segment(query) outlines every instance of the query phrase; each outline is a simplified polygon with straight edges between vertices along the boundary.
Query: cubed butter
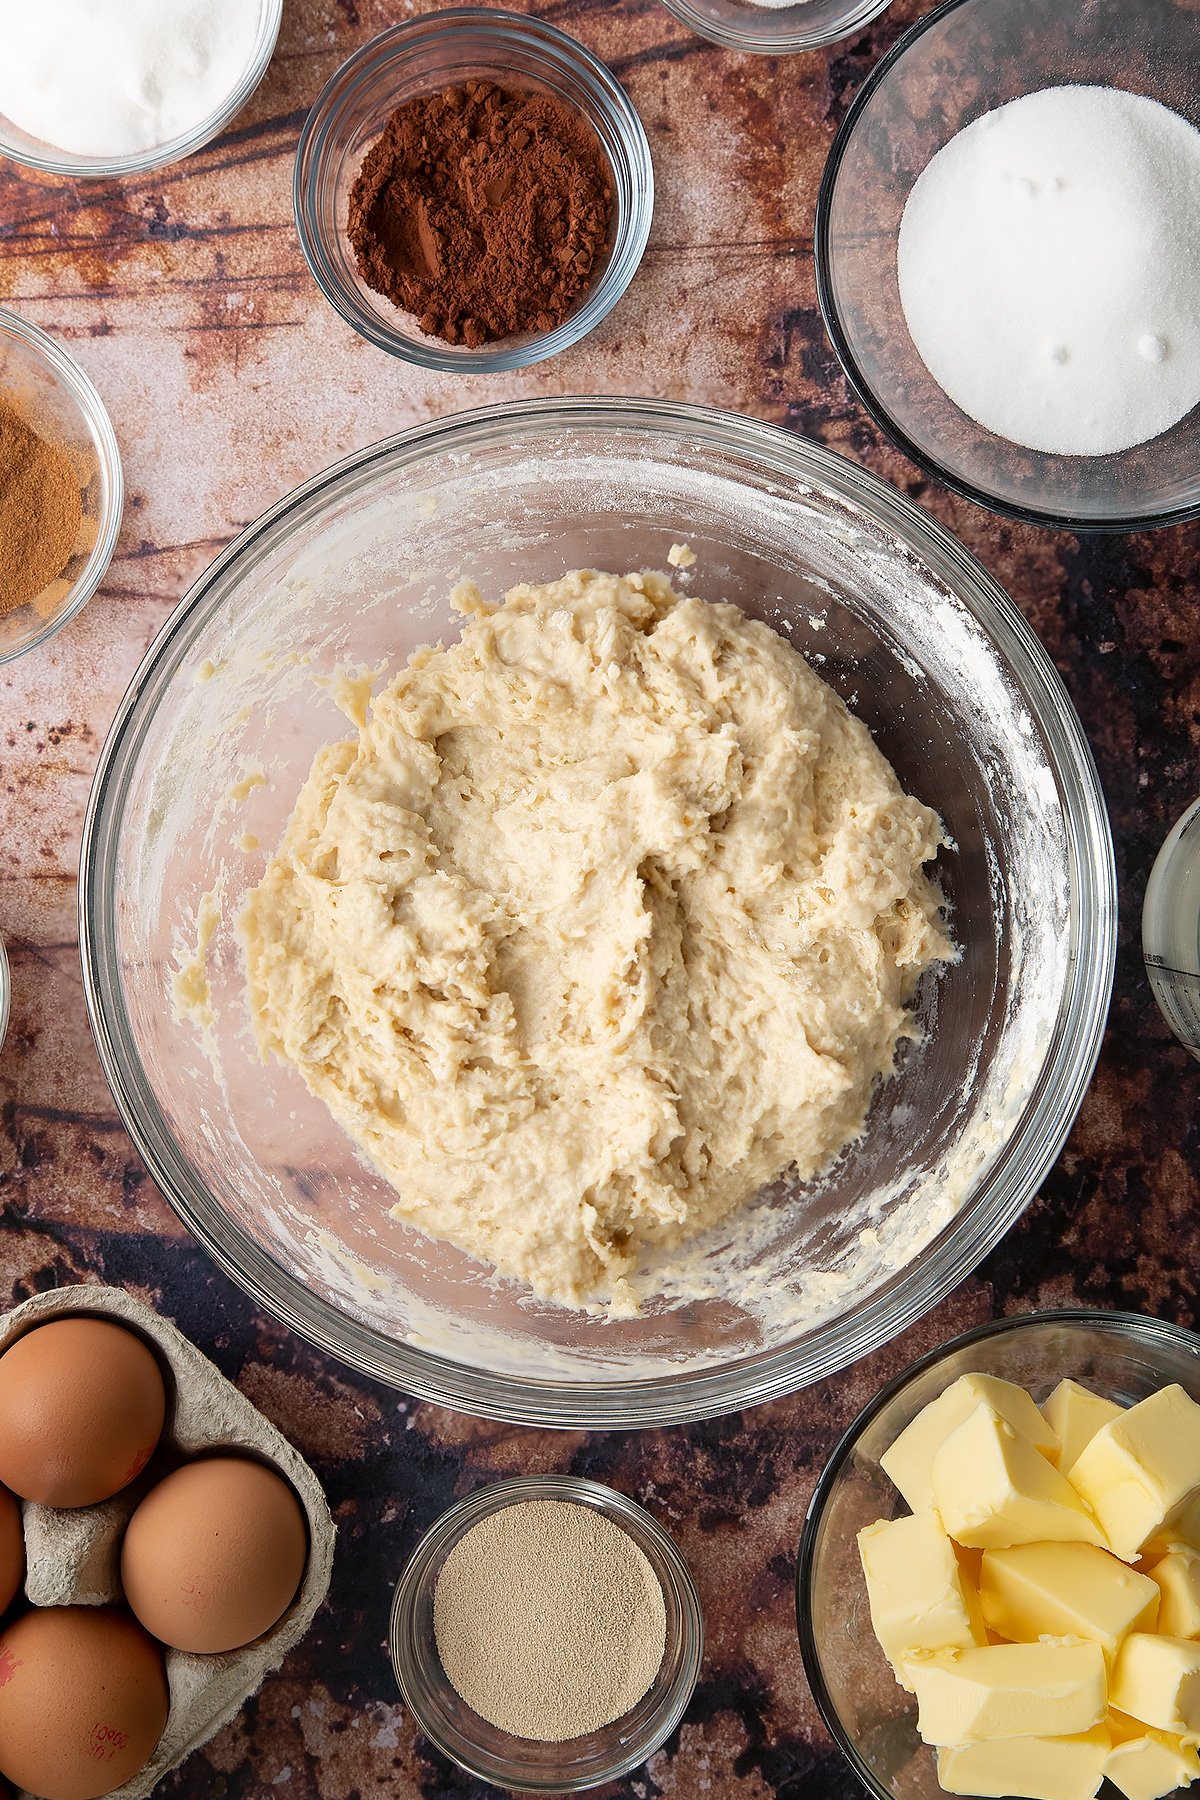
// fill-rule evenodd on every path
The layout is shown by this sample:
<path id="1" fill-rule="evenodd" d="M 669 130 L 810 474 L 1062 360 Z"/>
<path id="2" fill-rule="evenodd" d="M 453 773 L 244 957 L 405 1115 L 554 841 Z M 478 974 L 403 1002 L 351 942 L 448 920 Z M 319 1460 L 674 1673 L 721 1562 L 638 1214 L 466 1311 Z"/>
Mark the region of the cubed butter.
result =
<path id="1" fill-rule="evenodd" d="M 1200 1643 L 1187 1639 L 1134 1632 L 1124 1640 L 1113 1667 L 1109 1701 L 1114 1708 L 1164 1732 L 1180 1735 L 1200 1733 Z"/>
<path id="2" fill-rule="evenodd" d="M 1162 1555 L 1180 1547 L 1200 1548 L 1200 1491 L 1182 1506 L 1175 1509 L 1169 1522 L 1152 1534 L 1143 1547 L 1143 1554 Z"/>
<path id="3" fill-rule="evenodd" d="M 1130 1631 L 1155 1631 L 1159 1608 L 1159 1591 L 1152 1579 L 1133 1570 L 1106 1551 L 1085 1543 L 1039 1542 L 983 1552 L 979 1596 L 986 1625 L 1006 1639 L 1031 1643 L 1044 1635 L 1080 1637 L 1098 1643 L 1110 1658 Z"/>
<path id="4" fill-rule="evenodd" d="M 924 1407 L 880 1458 L 882 1467 L 914 1513 L 935 1506 L 930 1476 L 934 1455 L 947 1437 L 970 1416 L 980 1403 L 986 1403 L 1047 1456 L 1054 1457 L 1058 1448 L 1058 1439 L 1027 1392 L 1017 1385 L 986 1374 L 966 1374 L 954 1382 L 936 1399 Z"/>
<path id="5" fill-rule="evenodd" d="M 965 1581 L 969 1582 L 977 1595 L 980 1583 L 983 1551 L 979 1548 L 965 1546 L 955 1543 L 955 1550 Z"/>
<path id="6" fill-rule="evenodd" d="M 961 1746 L 988 1740 L 1027 1736 L 1068 1736 L 1086 1732 L 1105 1719 L 1107 1706 L 1105 1662 L 1099 1645 L 1088 1643 L 1048 1644 L 1006 1644 L 969 1649 L 920 1652 L 906 1659 L 906 1673 L 918 1701 L 918 1729 L 925 1742 L 942 1746 Z"/>
<path id="7" fill-rule="evenodd" d="M 1200 1490 L 1200 1408 L 1179 1385 L 1170 1385 L 1130 1408 L 1096 1432 L 1067 1472 L 1072 1485 L 1093 1509 L 1115 1553 L 1131 1563 L 1147 1543 L 1186 1510 Z"/>
<path id="8" fill-rule="evenodd" d="M 1186 1546 L 1179 1546 L 1145 1569 L 1147 1576 L 1160 1590 L 1160 1604 L 1156 1629 L 1164 1635 L 1186 1638 L 1200 1637 L 1200 1553 Z"/>
<path id="9" fill-rule="evenodd" d="M 916 1649 L 964 1648 L 985 1643 L 985 1630 L 976 1593 L 964 1576 L 955 1549 L 934 1512 L 924 1512 L 870 1525 L 858 1533 L 858 1548 L 866 1582 L 872 1625 L 878 1640 L 902 1686 L 909 1686 L 903 1665 L 906 1654 Z"/>
<path id="10" fill-rule="evenodd" d="M 1118 1712 L 1110 1711 L 1108 1724 L 1113 1746 L 1105 1763 L 1105 1774 L 1129 1800 L 1159 1800 L 1200 1778 L 1200 1761 L 1194 1748 L 1177 1737 L 1154 1729 Z"/>
<path id="11" fill-rule="evenodd" d="M 1017 1737 L 957 1748 L 940 1748 L 937 1755 L 937 1773 L 940 1786 L 948 1793 L 989 1797 L 1018 1797 L 1022 1800 L 1092 1800 L 1101 1784 L 1111 1741 L 1107 1729 L 1101 1724 L 1084 1733 L 1060 1737 L 1035 1736 Z"/>
<path id="12" fill-rule="evenodd" d="M 1105 1547 L 1102 1531 L 1076 1490 L 1040 1451 L 991 1406 L 984 1401 L 945 1440 L 934 1453 L 931 1474 L 934 1504 L 948 1534 L 961 1544 L 989 1549 L 1004 1548 L 1018 1543 L 1079 1541 Z"/>
<path id="13" fill-rule="evenodd" d="M 1086 1445 L 1100 1428 L 1121 1415 L 1123 1409 L 1116 1403 L 1096 1393 L 1070 1378 L 1061 1381 L 1041 1407 L 1042 1414 L 1059 1439 L 1059 1449 L 1054 1459 L 1058 1467 L 1065 1472 L 1070 1469 Z"/>

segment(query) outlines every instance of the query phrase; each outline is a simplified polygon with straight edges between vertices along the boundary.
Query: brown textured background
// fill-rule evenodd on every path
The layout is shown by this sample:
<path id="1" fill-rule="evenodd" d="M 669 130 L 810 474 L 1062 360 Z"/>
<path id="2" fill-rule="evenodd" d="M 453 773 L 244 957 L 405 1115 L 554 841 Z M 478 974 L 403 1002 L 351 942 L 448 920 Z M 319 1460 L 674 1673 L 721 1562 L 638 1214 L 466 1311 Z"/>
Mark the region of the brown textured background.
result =
<path id="1" fill-rule="evenodd" d="M 1170 1039 L 1149 994 L 1139 955 L 1139 913 L 1148 867 L 1170 823 L 1200 788 L 1200 636 L 1195 629 L 1198 529 L 1105 540 L 1010 526 L 944 493 L 887 448 L 849 396 L 818 319 L 811 258 L 812 211 L 822 163 L 846 105 L 873 62 L 923 7 L 901 0 L 872 30 L 831 51 L 775 60 L 735 56 L 694 39 L 654 0 L 539 0 L 532 8 L 586 40 L 625 81 L 650 133 L 658 180 L 657 216 L 645 264 L 624 301 L 586 345 L 525 375 L 465 380 L 419 374 L 361 343 L 322 303 L 302 263 L 291 219 L 292 152 L 302 118 L 321 85 L 351 49 L 425 0 L 286 0 L 282 41 L 262 88 L 228 133 L 184 166 L 124 184 L 73 185 L 0 166 L 0 300 L 66 342 L 102 390 L 123 449 L 130 498 L 118 553 L 104 588 L 64 634 L 0 672 L 0 928 L 13 962 L 13 1021 L 0 1057 L 0 1304 L 50 1285 L 101 1278 L 131 1287 L 176 1320 L 311 1459 L 326 1482 L 342 1535 L 331 1598 L 310 1636 L 236 1723 L 159 1789 L 181 1798 L 287 1794 L 297 1800 L 448 1800 L 485 1792 L 427 1750 L 398 1705 L 384 1650 L 389 1590 L 416 1536 L 454 1496 L 501 1474 L 556 1469 L 598 1476 L 644 1501 L 675 1534 L 693 1566 L 706 1609 L 709 1652 L 683 1729 L 643 1771 L 606 1794 L 684 1800 L 822 1800 L 858 1792 L 820 1729 L 798 1660 L 790 1589 L 796 1540 L 813 1481 L 836 1436 L 885 1377 L 920 1350 L 989 1315 L 1082 1300 L 1193 1322 L 1200 1150 L 1200 1071 Z M 187 585 L 224 542 L 288 489 L 349 450 L 421 419 L 508 396 L 592 391 L 646 393 L 726 405 L 815 437 L 898 484 L 963 538 L 1014 596 L 1050 648 L 1088 726 L 1113 815 L 1123 905 L 1114 1013 L 1099 1071 L 1065 1154 L 1023 1222 L 971 1280 L 902 1341 L 822 1387 L 734 1419 L 640 1436 L 530 1433 L 450 1415 L 358 1380 L 253 1310 L 189 1239 L 144 1173 L 112 1107 L 85 1022 L 77 948 L 76 865 L 82 811 L 99 743 L 140 656 Z"/>

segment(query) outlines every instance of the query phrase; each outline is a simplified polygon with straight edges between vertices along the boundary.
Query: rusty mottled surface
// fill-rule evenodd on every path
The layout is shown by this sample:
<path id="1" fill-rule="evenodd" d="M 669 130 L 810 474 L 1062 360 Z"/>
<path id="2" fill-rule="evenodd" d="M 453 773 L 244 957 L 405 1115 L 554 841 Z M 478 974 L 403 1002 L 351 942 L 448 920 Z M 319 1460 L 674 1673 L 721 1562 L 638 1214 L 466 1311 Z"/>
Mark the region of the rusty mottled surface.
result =
<path id="1" fill-rule="evenodd" d="M 701 1587 L 709 1633 L 703 1678 L 681 1731 L 646 1769 L 608 1794 L 720 1800 L 831 1800 L 857 1791 L 820 1728 L 799 1664 L 791 1608 L 794 1548 L 813 1481 L 838 1433 L 884 1378 L 920 1350 L 989 1315 L 1080 1300 L 1193 1321 L 1200 1175 L 1200 1071 L 1169 1038 L 1150 997 L 1139 955 L 1139 909 L 1149 866 L 1167 827 L 1200 788 L 1200 678 L 1195 529 L 1105 541 L 1008 525 L 943 492 L 888 448 L 849 396 L 818 320 L 811 257 L 812 212 L 822 163 L 843 110 L 869 67 L 922 6 L 902 0 L 872 30 L 829 52 L 777 60 L 734 56 L 695 40 L 654 0 L 540 0 L 534 9 L 578 34 L 617 70 L 640 110 L 652 141 L 660 193 L 651 247 L 629 296 L 586 345 L 525 375 L 464 380 L 418 374 L 360 343 L 323 304 L 304 269 L 291 222 L 292 150 L 306 108 L 340 59 L 414 5 L 393 0 L 287 0 L 281 46 L 262 88 L 229 133 L 183 167 L 123 185 L 73 185 L 0 167 L 0 299 L 68 343 L 105 395 L 125 456 L 130 505 L 109 581 L 69 630 L 0 673 L 0 927 L 13 964 L 13 1021 L 0 1060 L 0 1304 L 53 1284 L 100 1278 L 129 1286 L 176 1320 L 317 1465 L 342 1531 L 332 1596 L 311 1635 L 232 1726 L 161 1788 L 181 1800 L 287 1792 L 295 1800 L 446 1800 L 485 1792 L 428 1751 L 399 1707 L 383 1649 L 390 1587 L 417 1535 L 452 1498 L 497 1475 L 566 1469 L 608 1480 L 647 1503 L 678 1537 Z M 530 1433 L 450 1415 L 358 1380 L 258 1314 L 194 1246 L 148 1179 L 116 1118 L 87 1029 L 76 946 L 76 859 L 82 813 L 99 743 L 137 661 L 185 587 L 223 543 L 285 491 L 349 450 L 418 420 L 506 396 L 587 391 L 651 393 L 727 405 L 816 437 L 896 483 L 965 539 L 1014 596 L 1052 651 L 1086 722 L 1114 815 L 1123 922 L 1115 1003 L 1101 1065 L 1066 1152 L 1024 1221 L 972 1279 L 899 1343 L 820 1388 L 736 1419 L 640 1436 Z"/>

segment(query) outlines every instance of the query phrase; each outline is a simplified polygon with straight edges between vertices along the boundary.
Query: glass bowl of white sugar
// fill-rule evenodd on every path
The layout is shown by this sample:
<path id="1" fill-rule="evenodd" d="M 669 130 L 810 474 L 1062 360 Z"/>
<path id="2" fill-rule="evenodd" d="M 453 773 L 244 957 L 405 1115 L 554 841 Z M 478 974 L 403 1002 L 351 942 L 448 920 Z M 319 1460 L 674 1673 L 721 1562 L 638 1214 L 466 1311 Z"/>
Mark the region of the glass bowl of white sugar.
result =
<path id="1" fill-rule="evenodd" d="M 875 420 L 913 461 L 955 491 L 1013 518 L 1085 531 L 1138 530 L 1200 517 L 1200 75 L 1194 10 L 1183 0 L 1091 0 L 1086 8 L 1064 8 L 1059 0 L 949 0 L 911 28 L 874 70 L 846 116 L 828 161 L 818 201 L 815 235 L 818 292 L 826 326 L 854 391 Z"/>
<path id="2" fill-rule="evenodd" d="M 177 163 L 209 143 L 242 110 L 264 75 L 274 51 L 282 18 L 283 0 L 115 0 L 39 0 L 36 6 L 18 8 L 5 24 L 5 50 L 0 60 L 0 153 L 31 169 L 66 177 L 120 179 Z"/>
<path id="3" fill-rule="evenodd" d="M 892 0 L 662 0 L 666 8 L 701 37 L 735 50 L 776 55 L 830 46 L 861 30 L 886 10 Z"/>

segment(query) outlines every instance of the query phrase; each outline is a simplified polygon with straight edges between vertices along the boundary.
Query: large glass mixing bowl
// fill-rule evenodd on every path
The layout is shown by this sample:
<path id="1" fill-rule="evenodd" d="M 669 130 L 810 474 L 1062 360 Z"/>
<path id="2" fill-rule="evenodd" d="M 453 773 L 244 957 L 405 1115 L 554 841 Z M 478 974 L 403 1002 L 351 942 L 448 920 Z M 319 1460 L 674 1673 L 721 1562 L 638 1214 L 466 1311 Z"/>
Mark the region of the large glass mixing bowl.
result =
<path id="1" fill-rule="evenodd" d="M 277 505 L 220 556 L 180 605 L 132 682 L 102 754 L 84 831 L 80 927 L 89 1007 L 101 1057 L 126 1124 L 163 1192 L 221 1265 L 271 1313 L 363 1372 L 440 1403 L 524 1423 L 626 1427 L 713 1415 L 790 1391 L 845 1365 L 911 1323 L 969 1270 L 1022 1212 L 1063 1143 L 1097 1055 L 1113 972 L 1115 875 L 1104 805 L 1082 730 L 1054 668 L 1015 608 L 962 546 L 891 489 L 823 449 L 742 417 L 642 400 L 578 400 L 509 404 L 423 426 L 353 456 Z M 863 1135 L 818 1182 L 779 1182 L 693 1251 L 694 1298 L 662 1298 L 636 1318 L 614 1320 L 542 1304 L 486 1267 L 391 1220 L 391 1191 L 289 1068 L 259 1062 L 246 1013 L 237 921 L 320 745 L 346 735 L 344 670 L 394 667 L 419 645 L 458 633 L 448 593 L 468 575 L 493 597 L 518 578 L 549 579 L 573 567 L 661 568 L 681 540 L 695 551 L 694 591 L 731 599 L 785 633 L 869 725 L 909 789 L 939 808 L 955 847 L 937 865 L 962 959 L 919 990 L 921 1035 L 877 1094 Z M 190 1018 L 179 1018 L 174 971 L 185 969 Z"/>

